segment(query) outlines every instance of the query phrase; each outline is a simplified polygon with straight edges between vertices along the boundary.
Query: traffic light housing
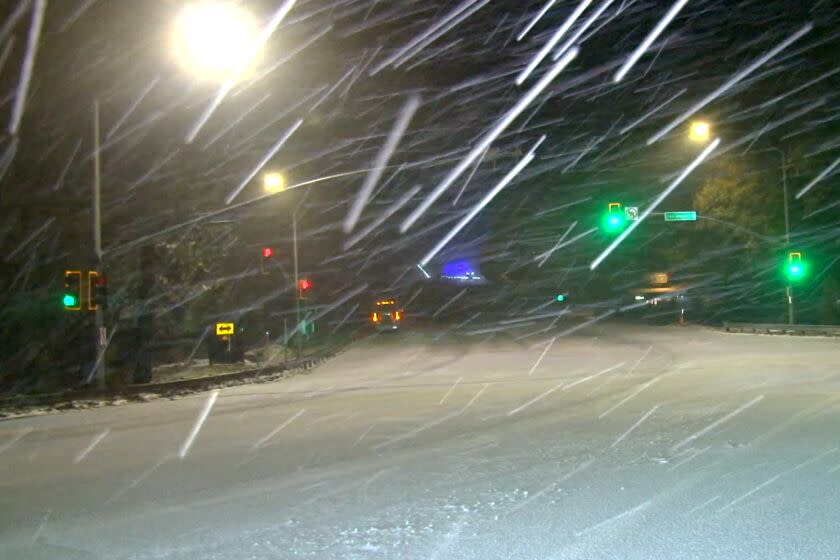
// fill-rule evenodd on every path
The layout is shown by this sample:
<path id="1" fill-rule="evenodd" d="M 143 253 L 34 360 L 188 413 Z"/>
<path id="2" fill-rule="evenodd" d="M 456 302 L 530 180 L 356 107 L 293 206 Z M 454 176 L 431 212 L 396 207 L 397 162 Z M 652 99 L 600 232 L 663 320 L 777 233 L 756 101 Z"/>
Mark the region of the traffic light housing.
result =
<path id="1" fill-rule="evenodd" d="M 784 271 L 786 277 L 789 282 L 794 283 L 803 281 L 806 277 L 808 272 L 808 265 L 802 258 L 801 252 L 789 252 Z"/>
<path id="2" fill-rule="evenodd" d="M 312 289 L 312 282 L 307 278 L 300 278 L 298 281 L 298 290 L 300 299 L 304 299 L 308 296 L 308 292 Z"/>
<path id="3" fill-rule="evenodd" d="M 261 251 L 260 266 L 260 270 L 262 274 L 268 274 L 270 267 L 270 262 L 274 256 L 274 252 L 273 248 L 269 247 L 263 247 Z"/>
<path id="4" fill-rule="evenodd" d="M 98 309 L 107 307 L 107 284 L 106 277 L 102 274 L 96 271 L 88 271 L 88 309 L 94 311 Z"/>
<path id="5" fill-rule="evenodd" d="M 610 235 L 618 234 L 626 228 L 627 220 L 623 210 L 621 204 L 617 202 L 612 202 L 608 204 L 608 211 L 602 216 L 601 225 L 603 231 Z"/>
<path id="6" fill-rule="evenodd" d="M 82 272 L 78 270 L 65 270 L 64 275 L 64 288 L 62 298 L 62 302 L 63 306 L 66 311 L 81 311 L 82 307 L 81 301 L 82 291 Z"/>

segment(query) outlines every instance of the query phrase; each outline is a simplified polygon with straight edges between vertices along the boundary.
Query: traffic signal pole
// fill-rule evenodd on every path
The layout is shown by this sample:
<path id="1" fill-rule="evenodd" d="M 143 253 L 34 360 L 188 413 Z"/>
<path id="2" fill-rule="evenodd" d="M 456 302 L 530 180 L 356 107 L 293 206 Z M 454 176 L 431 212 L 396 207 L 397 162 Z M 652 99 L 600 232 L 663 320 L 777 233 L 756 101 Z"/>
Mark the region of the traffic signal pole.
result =
<path id="1" fill-rule="evenodd" d="M 294 282 L 296 309 L 297 344 L 296 349 L 297 355 L 297 359 L 300 360 L 302 355 L 302 344 L 301 319 L 301 310 L 299 278 L 298 250 L 297 235 L 297 225 L 296 221 L 297 207 L 292 214 L 293 242 L 294 278 Z"/>
<path id="2" fill-rule="evenodd" d="M 789 251 L 790 247 L 790 235 L 789 216 L 788 193 L 786 178 L 786 161 L 785 152 L 777 148 L 773 148 L 781 154 L 782 170 L 782 181 L 783 191 L 784 211 L 785 225 L 786 247 Z M 795 320 L 794 315 L 794 309 L 792 293 L 792 287 L 789 281 L 786 287 L 786 293 L 788 313 L 788 324 L 794 324 Z"/>
<path id="3" fill-rule="evenodd" d="M 101 213 L 101 186 L 100 163 L 99 114 L 99 107 L 98 100 L 94 100 L 93 111 L 94 174 L 93 189 L 93 219 L 94 267 L 101 277 L 102 273 Z M 105 388 L 105 361 L 104 354 L 107 347 L 107 335 L 104 324 L 103 305 L 97 305 L 95 312 L 93 338 L 95 352 L 93 368 L 93 378 L 97 387 Z"/>

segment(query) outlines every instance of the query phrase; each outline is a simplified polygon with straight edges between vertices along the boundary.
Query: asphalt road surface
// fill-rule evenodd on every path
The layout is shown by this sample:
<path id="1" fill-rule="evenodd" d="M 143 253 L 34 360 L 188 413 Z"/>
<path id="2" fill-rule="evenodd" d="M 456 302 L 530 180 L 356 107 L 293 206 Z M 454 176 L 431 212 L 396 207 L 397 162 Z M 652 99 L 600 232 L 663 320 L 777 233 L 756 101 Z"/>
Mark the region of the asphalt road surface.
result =
<path id="1" fill-rule="evenodd" d="M 454 340 L 421 331 L 369 337 L 314 371 L 280 382 L 238 387 L 181 398 L 0 422 L 0 558 L 272 559 L 276 558 L 521 559 L 837 559 L 840 551 L 840 344 L 832 339 L 723 334 L 709 329 L 607 325 L 550 340 L 551 336 L 523 341 L 480 333 Z"/>

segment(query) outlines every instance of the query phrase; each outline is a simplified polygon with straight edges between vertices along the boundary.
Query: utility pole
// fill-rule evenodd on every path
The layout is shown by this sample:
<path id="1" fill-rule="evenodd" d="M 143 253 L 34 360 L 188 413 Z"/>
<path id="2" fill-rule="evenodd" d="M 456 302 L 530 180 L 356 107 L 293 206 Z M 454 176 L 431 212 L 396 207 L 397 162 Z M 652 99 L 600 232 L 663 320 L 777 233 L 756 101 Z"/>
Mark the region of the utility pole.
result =
<path id="1" fill-rule="evenodd" d="M 301 359 L 302 351 L 301 310 L 299 276 L 298 252 L 297 233 L 297 225 L 296 221 L 297 207 L 293 212 L 292 217 L 293 239 L 294 280 L 296 310 L 297 344 L 296 348 L 297 354 L 297 360 Z"/>
<path id="2" fill-rule="evenodd" d="M 103 278 L 102 263 L 101 220 L 101 186 L 100 163 L 99 112 L 98 100 L 94 99 L 93 108 L 94 177 L 93 186 L 93 218 L 94 268 L 99 278 Z M 93 337 L 95 351 L 93 370 L 93 377 L 98 388 L 105 388 L 105 355 L 108 339 L 107 332 L 104 322 L 104 311 L 101 305 L 97 305 L 95 312 Z M 92 292 L 92 286 L 88 285 L 88 294 Z"/>

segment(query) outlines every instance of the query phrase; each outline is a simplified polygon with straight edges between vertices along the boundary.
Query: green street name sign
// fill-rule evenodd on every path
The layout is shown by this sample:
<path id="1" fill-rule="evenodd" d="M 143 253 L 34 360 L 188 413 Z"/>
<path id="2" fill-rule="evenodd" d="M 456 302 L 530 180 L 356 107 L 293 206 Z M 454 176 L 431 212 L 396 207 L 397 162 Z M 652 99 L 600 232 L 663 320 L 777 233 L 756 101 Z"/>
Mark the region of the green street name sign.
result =
<path id="1" fill-rule="evenodd" d="M 665 221 L 697 221 L 697 213 L 694 211 L 679 211 L 677 212 L 664 212 L 664 217 Z"/>

